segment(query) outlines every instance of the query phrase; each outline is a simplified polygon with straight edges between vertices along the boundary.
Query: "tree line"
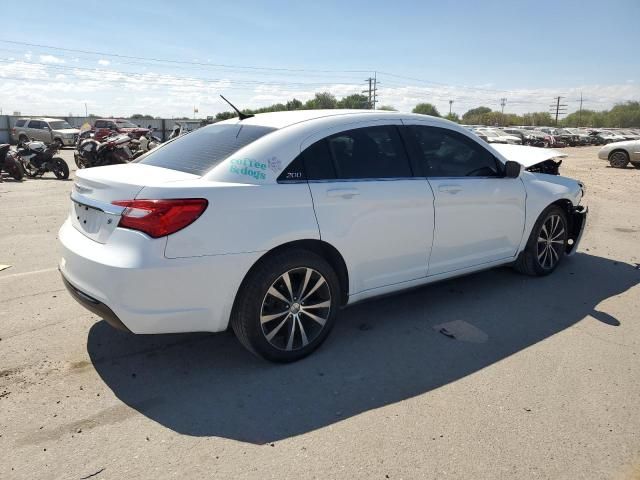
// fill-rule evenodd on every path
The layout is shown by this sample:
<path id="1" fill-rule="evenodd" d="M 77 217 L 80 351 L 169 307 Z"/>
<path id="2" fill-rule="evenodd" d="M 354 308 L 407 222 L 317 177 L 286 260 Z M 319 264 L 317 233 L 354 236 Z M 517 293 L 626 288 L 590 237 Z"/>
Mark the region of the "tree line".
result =
<path id="1" fill-rule="evenodd" d="M 503 113 L 484 106 L 473 108 L 464 113 L 461 117 L 455 113 L 442 115 L 433 104 L 424 102 L 416 105 L 412 112 L 444 118 L 459 123 L 471 125 L 494 125 L 501 126 L 516 125 L 549 126 L 555 123 L 554 117 L 548 112 L 533 112 L 520 115 L 511 113 Z M 616 105 L 609 110 L 597 111 L 584 109 L 580 112 L 574 112 L 559 120 L 559 126 L 574 127 L 640 127 L 640 101 L 628 101 Z M 360 94 L 351 94 L 340 99 L 328 92 L 319 92 L 311 99 L 303 102 L 295 98 L 285 103 L 277 103 L 269 106 L 256 109 L 244 109 L 242 113 L 253 114 L 271 112 L 307 109 L 372 109 L 368 96 Z M 225 120 L 236 116 L 236 112 L 228 111 L 218 113 L 215 120 Z M 384 105 L 377 109 L 395 111 L 394 106 Z"/>

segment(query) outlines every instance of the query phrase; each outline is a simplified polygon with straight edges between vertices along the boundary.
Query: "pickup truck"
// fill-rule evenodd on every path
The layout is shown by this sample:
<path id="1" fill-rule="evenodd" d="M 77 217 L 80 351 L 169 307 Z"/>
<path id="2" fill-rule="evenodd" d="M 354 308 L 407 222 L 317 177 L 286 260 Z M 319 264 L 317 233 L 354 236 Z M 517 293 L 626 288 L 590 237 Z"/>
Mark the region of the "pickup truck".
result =
<path id="1" fill-rule="evenodd" d="M 95 120 L 92 130 L 94 133 L 94 138 L 101 142 L 104 138 L 114 134 L 114 133 L 125 134 L 133 139 L 137 139 L 141 136 L 146 135 L 150 130 L 146 128 L 139 127 L 130 121 L 125 119 L 118 119 L 113 118 L 109 119 L 99 119 Z"/>

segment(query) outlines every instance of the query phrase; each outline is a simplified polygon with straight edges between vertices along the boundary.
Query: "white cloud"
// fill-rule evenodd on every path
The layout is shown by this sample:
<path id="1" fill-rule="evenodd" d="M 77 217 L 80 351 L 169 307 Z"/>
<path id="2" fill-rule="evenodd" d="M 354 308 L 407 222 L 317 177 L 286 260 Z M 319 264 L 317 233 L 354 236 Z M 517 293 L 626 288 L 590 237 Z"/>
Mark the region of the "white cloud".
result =
<path id="1" fill-rule="evenodd" d="M 51 64 L 60 64 L 65 63 L 65 60 L 61 58 L 51 55 L 47 54 L 49 55 L 39 55 L 39 58 L 41 62 Z"/>
<path id="2" fill-rule="evenodd" d="M 98 62 L 98 64 L 102 66 L 106 66 L 110 65 L 111 62 L 108 60 L 104 59 L 100 59 Z"/>
<path id="3" fill-rule="evenodd" d="M 36 115 L 44 112 L 63 115 L 87 101 L 95 114 L 124 116 L 140 112 L 166 117 L 192 115 L 193 105 L 197 105 L 201 115 L 211 115 L 230 108 L 217 96 L 223 94 L 240 107 L 256 108 L 297 98 L 303 102 L 313 97 L 316 92 L 329 91 L 338 98 L 364 90 L 360 83 L 335 82 L 304 84 L 305 80 L 300 81 L 289 78 L 267 79 L 256 76 L 247 78 L 222 78 L 216 81 L 186 78 L 188 72 L 177 75 L 144 72 L 126 73 L 108 69 L 54 67 L 27 63 L 28 60 L 9 62 L 0 71 L 0 96 L 11 100 L 4 108 Z M 505 112 L 518 113 L 548 110 L 553 97 L 560 93 L 570 112 L 577 110 L 581 92 L 584 99 L 584 108 L 599 110 L 611 108 L 615 103 L 640 98 L 640 83 L 630 83 L 625 80 L 609 85 L 584 85 L 560 90 L 555 88 L 515 89 L 504 92 L 491 91 L 492 85 L 458 86 L 424 86 L 406 85 L 399 80 L 382 78 L 378 90 L 378 105 L 391 105 L 401 111 L 408 112 L 419 102 L 433 102 L 443 115 L 449 111 L 449 99 L 453 100 L 453 111 L 460 115 L 469 109 L 482 105 L 498 110 L 501 96 L 508 98 Z"/>

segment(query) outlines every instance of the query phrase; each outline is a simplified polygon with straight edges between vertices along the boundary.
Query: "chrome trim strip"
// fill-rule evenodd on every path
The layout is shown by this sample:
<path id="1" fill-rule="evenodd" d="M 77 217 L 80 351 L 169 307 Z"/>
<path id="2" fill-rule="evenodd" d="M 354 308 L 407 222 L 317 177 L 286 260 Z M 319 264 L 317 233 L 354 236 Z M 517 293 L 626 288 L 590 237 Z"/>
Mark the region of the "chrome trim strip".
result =
<path id="1" fill-rule="evenodd" d="M 125 208 L 123 207 L 104 202 L 101 202 L 82 195 L 74 191 L 75 192 L 71 192 L 70 198 L 75 202 L 84 205 L 104 212 L 108 214 L 117 215 L 121 215 Z"/>

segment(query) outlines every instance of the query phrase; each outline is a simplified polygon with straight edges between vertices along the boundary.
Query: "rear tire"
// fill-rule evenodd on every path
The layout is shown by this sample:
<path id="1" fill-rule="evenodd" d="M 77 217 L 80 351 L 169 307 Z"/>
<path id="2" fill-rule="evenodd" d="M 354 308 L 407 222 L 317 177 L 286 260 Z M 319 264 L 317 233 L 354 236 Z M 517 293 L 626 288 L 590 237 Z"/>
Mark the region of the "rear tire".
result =
<path id="1" fill-rule="evenodd" d="M 22 134 L 19 138 L 17 147 L 23 147 L 29 142 L 29 138 L 27 136 L 23 135 Z"/>
<path id="2" fill-rule="evenodd" d="M 568 236 L 568 223 L 565 211 L 553 204 L 543 212 L 535 223 L 524 251 L 519 256 L 513 267 L 519 272 L 531 276 L 544 276 L 553 272 L 561 262 L 565 254 Z"/>
<path id="3" fill-rule="evenodd" d="M 4 166 L 4 170 L 12 177 L 17 181 L 21 181 L 24 176 L 24 171 L 21 162 L 12 157 L 10 157 L 5 160 Z"/>
<path id="4" fill-rule="evenodd" d="M 310 354 L 324 342 L 334 324 L 341 296 L 338 277 L 327 261 L 317 254 L 303 249 L 295 248 L 277 253 L 263 260 L 248 274 L 239 289 L 231 319 L 231 326 L 240 342 L 252 353 L 269 361 L 285 363 L 298 360 Z"/>
<path id="5" fill-rule="evenodd" d="M 629 157 L 627 153 L 623 151 L 620 150 L 612 152 L 609 156 L 609 160 L 610 164 L 613 168 L 626 168 L 629 163 Z"/>

